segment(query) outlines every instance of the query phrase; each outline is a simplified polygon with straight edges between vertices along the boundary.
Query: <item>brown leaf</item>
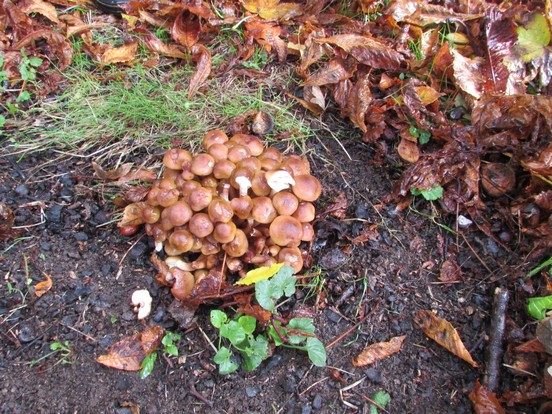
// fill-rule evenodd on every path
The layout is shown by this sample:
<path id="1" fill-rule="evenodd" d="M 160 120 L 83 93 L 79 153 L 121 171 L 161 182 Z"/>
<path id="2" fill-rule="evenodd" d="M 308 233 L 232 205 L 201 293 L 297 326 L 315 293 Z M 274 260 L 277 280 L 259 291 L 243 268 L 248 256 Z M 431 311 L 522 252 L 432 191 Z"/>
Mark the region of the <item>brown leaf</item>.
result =
<path id="1" fill-rule="evenodd" d="M 187 58 L 187 54 L 183 50 L 182 46 L 173 44 L 167 44 L 163 42 L 153 34 L 148 32 L 146 36 L 142 37 L 142 40 L 148 49 L 161 55 L 176 58 L 183 59 Z"/>
<path id="2" fill-rule="evenodd" d="M 401 141 L 398 146 L 397 149 L 399 156 L 404 160 L 411 163 L 416 163 L 420 156 L 420 151 L 417 144 L 411 141 L 405 139 L 401 139 Z"/>
<path id="3" fill-rule="evenodd" d="M 92 161 L 92 166 L 98 178 L 104 180 L 116 180 L 129 173 L 134 163 L 126 163 L 117 168 L 109 170 L 105 170 L 98 164 L 94 161 Z"/>
<path id="4" fill-rule="evenodd" d="M 338 195 L 327 205 L 326 210 L 332 216 L 342 221 L 346 216 L 346 211 L 348 206 L 348 202 L 345 193 L 342 191 L 338 191 Z"/>
<path id="5" fill-rule="evenodd" d="M 209 76 L 211 72 L 211 55 L 209 50 L 201 45 L 195 47 L 194 59 L 195 59 L 197 63 L 196 70 L 191 79 L 188 92 L 188 100 L 192 97 Z"/>
<path id="6" fill-rule="evenodd" d="M 137 52 L 139 42 L 135 41 L 128 44 L 118 47 L 110 48 L 105 51 L 100 58 L 102 65 L 117 63 L 127 63 L 135 59 Z"/>
<path id="7" fill-rule="evenodd" d="M 44 277 L 46 278 L 45 280 L 40 282 L 35 285 L 34 292 L 37 297 L 41 297 L 42 296 L 51 289 L 52 285 L 52 281 L 50 277 L 47 274 L 43 273 Z"/>
<path id="8" fill-rule="evenodd" d="M 118 227 L 132 226 L 139 225 L 145 223 L 142 213 L 143 209 L 148 205 L 144 202 L 136 202 L 138 203 L 133 203 L 126 206 L 124 210 L 122 219 L 117 223 Z"/>
<path id="9" fill-rule="evenodd" d="M 285 94 L 289 97 L 293 98 L 307 109 L 317 116 L 321 115 L 324 111 L 325 107 L 321 107 L 319 103 L 310 102 L 306 100 L 290 94 Z"/>
<path id="10" fill-rule="evenodd" d="M 458 86 L 465 92 L 478 99 L 483 95 L 485 83 L 487 79 L 484 73 L 484 61 L 481 57 L 469 58 L 465 57 L 453 48 L 450 52 L 453 58 L 453 65 L 454 77 Z"/>
<path id="11" fill-rule="evenodd" d="M 27 0 L 20 6 L 22 11 L 27 14 L 36 13 L 40 14 L 44 16 L 52 22 L 58 24 L 60 23 L 55 6 L 50 3 L 46 2 L 42 0 Z"/>
<path id="12" fill-rule="evenodd" d="M 351 88 L 348 95 L 346 110 L 348 115 L 352 122 L 364 132 L 366 133 L 369 129 L 366 125 L 366 116 L 372 104 L 373 98 L 370 88 L 371 85 L 368 73 L 364 73 L 358 76 L 356 81 Z"/>
<path id="13" fill-rule="evenodd" d="M 370 345 L 363 350 L 359 355 L 353 358 L 352 364 L 357 367 L 365 366 L 384 359 L 400 351 L 403 342 L 407 335 L 396 337 L 387 342 L 381 342 Z"/>
<path id="14" fill-rule="evenodd" d="M 505 411 L 500 404 L 495 394 L 490 391 L 480 384 L 479 379 L 475 383 L 474 389 L 469 393 L 469 399 L 471 400 L 476 414 L 504 414 Z"/>
<path id="15" fill-rule="evenodd" d="M 257 14 L 262 18 L 266 20 L 276 20 L 292 18 L 301 14 L 302 12 L 300 4 L 290 3 L 282 3 L 278 0 L 244 0 L 244 7 L 249 11 Z"/>
<path id="16" fill-rule="evenodd" d="M 438 100 L 439 97 L 443 95 L 433 88 L 429 86 L 416 86 L 414 88 L 422 102 L 425 106 L 429 105 Z"/>
<path id="17" fill-rule="evenodd" d="M 355 34 L 340 34 L 325 38 L 319 38 L 314 41 L 321 43 L 334 44 L 352 55 L 360 62 L 377 69 L 398 69 L 404 59 L 403 55 L 393 49 L 384 43 L 374 38 Z"/>
<path id="18" fill-rule="evenodd" d="M 424 332 L 429 337 L 455 355 L 464 360 L 474 367 L 479 367 L 473 359 L 463 344 L 456 330 L 449 322 L 442 318 L 438 317 L 431 311 L 421 310 L 415 316 L 414 321 Z"/>
<path id="19" fill-rule="evenodd" d="M 461 269 L 457 262 L 453 260 L 445 260 L 442 265 L 440 271 L 439 276 L 439 280 L 444 283 L 454 283 L 459 281 L 461 277 L 462 273 Z"/>
<path id="20" fill-rule="evenodd" d="M 334 58 L 327 63 L 320 71 L 313 75 L 308 77 L 302 86 L 320 86 L 330 84 L 334 84 L 349 78 L 352 76 L 352 73 L 346 69 L 344 61 L 340 58 Z"/>
<path id="21" fill-rule="evenodd" d="M 445 23 L 450 20 L 463 22 L 480 18 L 482 14 L 471 14 L 457 13 L 452 10 L 442 6 L 434 5 L 416 0 L 395 0 L 386 11 L 392 18 L 398 22 L 405 22 L 419 26 L 425 26 L 435 24 Z"/>
<path id="22" fill-rule="evenodd" d="M 99 356 L 96 362 L 112 368 L 129 371 L 137 371 L 141 369 L 141 363 L 146 356 L 157 349 L 164 335 L 164 328 L 157 326 L 147 326 L 144 331 L 123 339 L 114 344 L 108 351 L 108 354 Z"/>
<path id="23" fill-rule="evenodd" d="M 16 232 L 12 228 L 15 218 L 15 216 L 11 208 L 10 208 L 4 203 L 0 201 L 0 240 L 6 240 L 9 238 L 13 238 L 16 236 Z"/>
<path id="24" fill-rule="evenodd" d="M 253 39 L 262 46 L 269 52 L 274 48 L 280 62 L 282 62 L 286 59 L 287 53 L 287 47 L 285 41 L 280 36 L 282 31 L 281 27 L 274 24 L 261 21 L 250 21 L 245 23 L 246 32 L 244 33 L 247 39 Z"/>
<path id="25" fill-rule="evenodd" d="M 176 41 L 190 51 L 199 39 L 201 25 L 198 17 L 186 10 L 182 10 L 176 18 L 171 29 L 171 35 Z"/>

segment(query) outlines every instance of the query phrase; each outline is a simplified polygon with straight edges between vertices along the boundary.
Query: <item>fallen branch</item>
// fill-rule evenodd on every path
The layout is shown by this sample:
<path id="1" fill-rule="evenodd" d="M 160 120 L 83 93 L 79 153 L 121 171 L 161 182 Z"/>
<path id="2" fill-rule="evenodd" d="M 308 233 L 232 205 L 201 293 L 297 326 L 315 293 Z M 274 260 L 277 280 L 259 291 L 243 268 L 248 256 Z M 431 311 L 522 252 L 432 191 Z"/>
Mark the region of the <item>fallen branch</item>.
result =
<path id="1" fill-rule="evenodd" d="M 496 394 L 499 383 L 501 361 L 503 352 L 503 342 L 505 330 L 505 320 L 509 293 L 507 289 L 499 287 L 495 289 L 490 329 L 491 329 L 489 343 L 487 348 L 486 361 L 486 368 L 483 380 L 483 384 L 492 392 Z"/>

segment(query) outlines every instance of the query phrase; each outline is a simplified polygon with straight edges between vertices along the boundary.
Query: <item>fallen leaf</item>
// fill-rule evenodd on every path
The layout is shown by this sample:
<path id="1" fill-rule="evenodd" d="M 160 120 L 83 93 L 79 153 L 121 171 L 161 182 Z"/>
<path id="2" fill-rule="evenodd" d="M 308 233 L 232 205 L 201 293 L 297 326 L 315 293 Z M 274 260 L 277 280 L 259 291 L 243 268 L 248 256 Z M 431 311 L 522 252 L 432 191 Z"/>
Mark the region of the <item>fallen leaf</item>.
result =
<path id="1" fill-rule="evenodd" d="M 327 206 L 325 210 L 327 212 L 332 216 L 342 221 L 346 216 L 346 212 L 348 207 L 348 201 L 344 192 L 339 190 L 337 195 Z"/>
<path id="2" fill-rule="evenodd" d="M 54 5 L 50 3 L 46 2 L 42 0 L 27 0 L 20 6 L 22 11 L 27 14 L 36 13 L 40 14 L 44 16 L 54 23 L 59 24 L 60 22 L 57 15 L 57 11 Z"/>
<path id="3" fill-rule="evenodd" d="M 141 364 L 144 358 L 149 354 L 155 351 L 161 342 L 164 334 L 164 328 L 157 326 L 148 326 L 142 332 L 123 339 L 114 344 L 108 351 L 108 354 L 102 355 L 97 358 L 97 362 L 108 367 L 128 371 L 137 371 L 141 369 Z"/>
<path id="4" fill-rule="evenodd" d="M 529 21 L 523 26 L 518 27 L 516 30 L 518 37 L 515 47 L 516 52 L 520 54 L 523 61 L 527 63 L 543 55 L 545 47 L 550 43 L 551 35 L 550 29 L 546 19 L 541 13 L 533 13 Z"/>
<path id="5" fill-rule="evenodd" d="M 449 322 L 442 318 L 438 317 L 431 311 L 421 310 L 416 315 L 414 318 L 414 322 L 423 330 L 426 335 L 455 355 L 467 362 L 475 368 L 479 368 L 477 364 L 472 358 L 462 342 L 455 328 Z"/>
<path id="6" fill-rule="evenodd" d="M 335 58 L 331 60 L 319 71 L 316 74 L 309 76 L 303 84 L 303 86 L 320 86 L 330 84 L 334 84 L 351 77 L 352 73 L 345 68 L 345 63 L 341 58 Z"/>
<path id="7" fill-rule="evenodd" d="M 192 49 L 199 39 L 201 27 L 199 18 L 195 15 L 186 10 L 182 10 L 176 18 L 171 29 L 171 34 L 174 39 L 188 50 Z"/>
<path id="8" fill-rule="evenodd" d="M 438 92 L 438 91 L 431 87 L 427 86 L 418 86 L 413 88 L 415 89 L 415 90 L 422 102 L 425 106 L 429 105 L 438 100 L 438 98 L 442 96 L 443 94 Z"/>
<path id="9" fill-rule="evenodd" d="M 469 393 L 469 398 L 472 402 L 474 410 L 476 414 L 504 414 L 505 411 L 500 404 L 495 394 L 490 391 L 480 384 L 478 379 L 475 384 L 474 389 Z"/>
<path id="10" fill-rule="evenodd" d="M 439 280 L 444 283 L 455 283 L 459 281 L 461 277 L 462 273 L 461 268 L 455 260 L 445 260 L 441 266 L 439 274 Z"/>
<path id="11" fill-rule="evenodd" d="M 12 238 L 16 236 L 16 232 L 12 229 L 15 218 L 15 216 L 11 208 L 10 208 L 4 203 L 0 201 L 0 240 L 7 240 L 8 238 Z"/>
<path id="12" fill-rule="evenodd" d="M 246 10 L 257 14 L 262 18 L 266 20 L 276 20 L 292 18 L 301 14 L 302 12 L 300 4 L 290 3 L 282 3 L 278 0 L 244 0 L 244 6 Z"/>
<path id="13" fill-rule="evenodd" d="M 352 364 L 357 367 L 365 366 L 384 359 L 400 351 L 403 342 L 406 337 L 406 335 L 398 337 L 394 337 L 387 342 L 381 342 L 370 345 L 363 350 L 359 355 L 353 358 Z"/>
<path id="14" fill-rule="evenodd" d="M 40 282 L 35 285 L 34 292 L 37 297 L 41 297 L 42 296 L 51 289 L 52 285 L 52 281 L 50 277 L 47 274 L 43 273 L 44 277 L 46 278 L 45 280 Z"/>
<path id="15" fill-rule="evenodd" d="M 179 45 L 171 44 L 167 44 L 163 42 L 158 38 L 149 32 L 146 36 L 142 37 L 142 40 L 148 49 L 158 54 L 170 57 L 182 59 L 186 59 L 188 55 L 183 51 L 183 47 Z"/>
<path id="16" fill-rule="evenodd" d="M 209 76 L 211 72 L 211 55 L 208 49 L 201 45 L 197 45 L 195 48 L 194 59 L 197 63 L 196 70 L 192 77 L 191 76 L 188 92 L 188 100 L 192 97 Z"/>
<path id="17" fill-rule="evenodd" d="M 281 268 L 285 264 L 281 263 L 276 263 L 268 267 L 265 266 L 254 269 L 247 272 L 246 277 L 236 282 L 236 285 L 251 285 L 261 280 L 264 280 L 269 278 L 276 274 Z"/>
<path id="18" fill-rule="evenodd" d="M 517 352 L 525 353 L 532 352 L 541 353 L 546 352 L 546 349 L 540 341 L 536 338 L 531 340 L 530 340 L 519 345 L 514 348 L 514 351 Z"/>
<path id="19" fill-rule="evenodd" d="M 101 61 L 102 65 L 106 65 L 116 63 L 126 63 L 132 61 L 136 56 L 138 48 L 138 43 L 139 42 L 135 41 L 128 44 L 119 47 L 109 48 L 103 53 L 101 57 Z"/>
<path id="20" fill-rule="evenodd" d="M 116 180 L 124 176 L 129 173 L 134 163 L 126 163 L 117 168 L 109 170 L 103 169 L 99 164 L 92 160 L 92 166 L 98 178 L 104 180 Z"/>

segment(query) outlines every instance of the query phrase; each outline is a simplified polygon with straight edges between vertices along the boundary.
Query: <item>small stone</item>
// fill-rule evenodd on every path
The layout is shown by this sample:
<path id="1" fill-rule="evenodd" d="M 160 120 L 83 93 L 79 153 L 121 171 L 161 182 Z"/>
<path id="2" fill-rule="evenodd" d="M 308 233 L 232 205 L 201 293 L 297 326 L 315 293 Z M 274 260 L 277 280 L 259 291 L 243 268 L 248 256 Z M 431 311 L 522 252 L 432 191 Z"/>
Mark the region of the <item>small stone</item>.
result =
<path id="1" fill-rule="evenodd" d="M 20 341 L 25 343 L 30 342 L 35 339 L 37 335 L 36 328 L 33 323 L 27 322 L 23 322 L 20 326 L 18 336 L 18 338 Z"/>
<path id="2" fill-rule="evenodd" d="M 320 394 L 316 394 L 314 398 L 312 403 L 312 407 L 317 410 L 321 409 L 323 402 L 322 396 Z"/>
<path id="3" fill-rule="evenodd" d="M 284 391 L 288 393 L 295 393 L 296 389 L 296 381 L 295 377 L 289 376 L 285 379 L 283 386 Z"/>
<path id="4" fill-rule="evenodd" d="M 260 387 L 256 386 L 249 386 L 247 387 L 246 387 L 245 391 L 248 398 L 252 398 L 256 396 L 261 390 Z"/>
<path id="5" fill-rule="evenodd" d="M 304 405 L 301 410 L 301 414 L 310 414 L 312 413 L 312 409 L 311 406 L 307 405 Z"/>
<path id="6" fill-rule="evenodd" d="M 142 256 L 143 256 L 147 249 L 147 245 L 145 243 L 139 242 L 141 243 L 138 243 L 130 250 L 129 255 L 132 258 L 138 258 Z"/>
<path id="7" fill-rule="evenodd" d="M 54 204 L 51 208 L 46 211 L 46 218 L 50 221 L 56 223 L 62 222 L 61 221 L 61 214 L 63 207 L 63 206 L 58 204 Z"/>
<path id="8" fill-rule="evenodd" d="M 91 288 L 88 286 L 81 286 L 75 289 L 75 293 L 78 297 L 82 297 L 90 295 L 91 291 Z"/>
<path id="9" fill-rule="evenodd" d="M 338 314 L 337 313 L 330 310 L 329 309 L 326 313 L 327 316 L 329 320 L 335 323 L 339 323 L 341 321 L 342 317 Z"/>
<path id="10" fill-rule="evenodd" d="M 158 308 L 154 314 L 152 318 L 155 322 L 161 322 L 163 319 L 165 315 L 165 313 L 164 309 L 160 308 Z"/>
<path id="11" fill-rule="evenodd" d="M 336 248 L 332 248 L 327 251 L 321 258 L 319 261 L 319 265 L 323 268 L 329 270 L 333 270 L 338 268 L 344 264 L 347 260 L 350 257 L 344 253 L 341 249 Z"/>
<path id="12" fill-rule="evenodd" d="M 27 186 L 24 184 L 19 184 L 15 189 L 15 193 L 21 196 L 26 196 L 29 194 L 29 190 Z"/>
<path id="13" fill-rule="evenodd" d="M 88 235 L 86 233 L 82 232 L 76 232 L 74 236 L 77 241 L 87 241 L 88 239 Z"/>
<path id="14" fill-rule="evenodd" d="M 51 244 L 47 242 L 41 242 L 40 245 L 41 250 L 46 251 L 50 251 L 51 249 Z"/>
<path id="15" fill-rule="evenodd" d="M 375 383 L 381 383 L 382 381 L 381 372 L 374 368 L 369 368 L 365 370 L 365 372 L 367 379 Z"/>

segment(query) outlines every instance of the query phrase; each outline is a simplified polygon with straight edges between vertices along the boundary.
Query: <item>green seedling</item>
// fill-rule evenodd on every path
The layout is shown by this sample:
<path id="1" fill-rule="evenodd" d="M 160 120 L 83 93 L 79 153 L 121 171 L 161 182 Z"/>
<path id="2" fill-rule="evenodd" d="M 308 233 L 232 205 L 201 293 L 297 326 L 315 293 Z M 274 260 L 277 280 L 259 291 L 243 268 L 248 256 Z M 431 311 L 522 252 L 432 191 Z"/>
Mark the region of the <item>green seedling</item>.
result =
<path id="1" fill-rule="evenodd" d="M 551 257 L 531 270 L 526 276 L 525 274 L 524 280 L 526 280 L 530 278 L 536 274 L 540 272 L 547 267 L 549 267 L 548 272 L 548 273 L 552 274 L 552 255 Z"/>
<path id="2" fill-rule="evenodd" d="M 381 410 L 385 411 L 385 408 L 390 401 L 391 397 L 388 393 L 383 391 L 379 391 L 371 396 L 371 400 L 375 403 L 374 404 L 370 404 L 370 414 L 378 414 L 378 408 L 383 409 Z"/>
<path id="3" fill-rule="evenodd" d="M 246 68 L 261 71 L 265 67 L 268 62 L 269 56 L 267 52 L 262 48 L 258 47 L 254 50 L 253 54 L 249 60 L 242 62 L 242 66 Z"/>
<path id="4" fill-rule="evenodd" d="M 69 341 L 65 340 L 67 341 L 61 342 L 57 341 L 50 344 L 50 352 L 38 359 L 30 362 L 30 367 L 34 367 L 36 365 L 40 362 L 52 356 L 56 356 L 57 360 L 54 364 L 54 366 L 60 364 L 71 364 L 75 362 L 75 354 Z"/>
<path id="5" fill-rule="evenodd" d="M 30 57 L 26 55 L 24 49 L 21 49 L 22 60 L 21 61 L 18 68 L 21 76 L 22 84 L 21 90 L 15 102 L 21 102 L 29 100 L 32 97 L 26 88 L 27 83 L 34 82 L 36 79 L 36 68 L 40 67 L 43 63 L 43 59 L 36 57 Z"/>
<path id="6" fill-rule="evenodd" d="M 223 312 L 219 310 L 212 310 L 210 317 L 212 325 L 219 330 L 219 342 L 218 351 L 214 358 L 214 362 L 219 366 L 219 373 L 223 375 L 229 374 L 237 370 L 239 366 L 234 357 L 233 349 L 238 351 L 241 356 L 243 370 L 251 371 L 258 367 L 262 362 L 270 356 L 269 349 L 270 341 L 276 346 L 292 348 L 306 351 L 312 363 L 318 366 L 326 366 L 326 353 L 324 345 L 315 335 L 315 327 L 311 318 L 294 318 L 287 320 L 280 315 L 277 310 L 282 298 L 292 296 L 296 289 L 297 278 L 293 276 L 294 270 L 289 266 L 284 266 L 269 279 L 258 280 L 255 284 L 255 299 L 262 308 L 272 313 L 271 324 L 263 330 L 258 331 L 257 320 L 253 316 L 243 315 L 231 319 Z M 222 346 L 223 337 L 229 341 L 229 346 Z"/>
<path id="7" fill-rule="evenodd" d="M 436 186 L 429 189 L 427 189 L 410 188 L 411 195 L 417 196 L 421 195 L 423 196 L 425 200 L 432 201 L 438 200 L 438 199 L 442 198 L 443 193 L 443 189 L 444 188 L 439 185 Z"/>
<path id="8" fill-rule="evenodd" d="M 428 143 L 431 137 L 431 133 L 422 129 L 418 128 L 415 126 L 410 126 L 409 131 L 410 135 L 416 138 L 417 138 L 419 144 L 422 145 Z"/>
<path id="9" fill-rule="evenodd" d="M 167 331 L 164 336 L 161 342 L 162 346 L 162 349 L 158 351 L 155 351 L 147 355 L 142 362 L 141 367 L 140 374 L 140 378 L 144 379 L 149 376 L 152 372 L 154 368 L 156 359 L 159 352 L 166 356 L 170 356 L 177 357 L 179 354 L 178 348 L 175 343 L 181 340 L 181 335 L 173 332 Z"/>
<path id="10" fill-rule="evenodd" d="M 552 295 L 549 296 L 529 298 L 527 308 L 530 315 L 539 320 L 544 319 L 548 311 L 552 309 Z"/>

